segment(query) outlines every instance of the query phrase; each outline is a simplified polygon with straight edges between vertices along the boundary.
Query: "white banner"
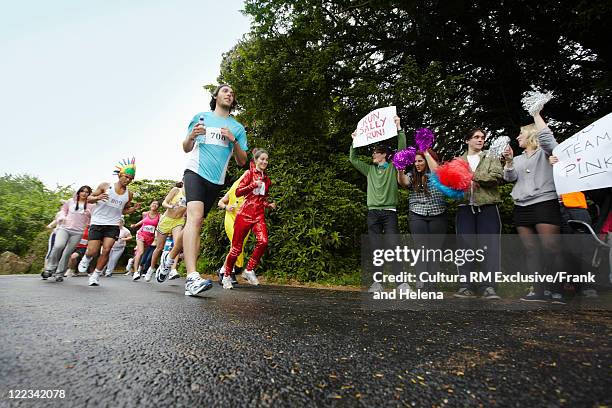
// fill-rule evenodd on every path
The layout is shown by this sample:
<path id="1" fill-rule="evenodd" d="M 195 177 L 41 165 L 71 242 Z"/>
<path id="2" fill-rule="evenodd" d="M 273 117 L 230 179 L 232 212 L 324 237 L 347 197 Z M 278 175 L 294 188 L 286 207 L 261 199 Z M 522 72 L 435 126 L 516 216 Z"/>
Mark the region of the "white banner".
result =
<path id="1" fill-rule="evenodd" d="M 612 186 L 612 112 L 577 133 L 557 146 L 553 151 L 553 155 L 557 156 L 559 160 L 553 167 L 555 185 L 558 194 L 602 188 Z"/>
<path id="2" fill-rule="evenodd" d="M 394 121 L 394 117 L 396 116 L 396 107 L 394 106 L 377 109 L 371 112 L 359 121 L 357 126 L 356 135 L 353 141 L 353 147 L 361 147 L 382 141 L 393 137 L 397 135 L 397 127 Z"/>

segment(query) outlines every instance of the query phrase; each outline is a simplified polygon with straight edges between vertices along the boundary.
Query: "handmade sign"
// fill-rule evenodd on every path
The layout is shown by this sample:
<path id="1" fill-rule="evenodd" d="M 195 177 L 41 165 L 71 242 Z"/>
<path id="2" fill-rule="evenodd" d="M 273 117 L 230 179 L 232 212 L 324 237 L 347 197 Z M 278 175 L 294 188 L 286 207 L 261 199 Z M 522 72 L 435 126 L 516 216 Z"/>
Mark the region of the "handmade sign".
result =
<path id="1" fill-rule="evenodd" d="M 396 116 L 396 107 L 393 106 L 377 109 L 368 114 L 358 122 L 355 138 L 353 140 L 353 147 L 360 147 L 380 142 L 393 137 L 397 135 L 397 128 L 393 118 Z"/>
<path id="2" fill-rule="evenodd" d="M 553 167 L 555 185 L 558 194 L 580 191 L 584 191 L 612 186 L 612 112 L 577 133 L 557 146 L 552 153 L 560 160 Z"/>

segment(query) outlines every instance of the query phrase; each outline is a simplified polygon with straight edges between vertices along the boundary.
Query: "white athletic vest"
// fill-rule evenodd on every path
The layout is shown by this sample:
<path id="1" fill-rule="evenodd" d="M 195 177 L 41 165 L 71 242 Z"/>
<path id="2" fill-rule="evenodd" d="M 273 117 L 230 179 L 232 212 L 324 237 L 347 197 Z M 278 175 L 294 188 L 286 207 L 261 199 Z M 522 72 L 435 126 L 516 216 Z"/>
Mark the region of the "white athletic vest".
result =
<path id="1" fill-rule="evenodd" d="M 106 192 L 108 193 L 109 197 L 107 200 L 101 200 L 97 202 L 95 207 L 94 207 L 91 219 L 91 225 L 114 225 L 118 226 L 120 222 L 123 210 L 129 198 L 129 194 L 127 188 L 124 194 L 118 195 L 114 190 L 114 184 L 111 184 Z"/>

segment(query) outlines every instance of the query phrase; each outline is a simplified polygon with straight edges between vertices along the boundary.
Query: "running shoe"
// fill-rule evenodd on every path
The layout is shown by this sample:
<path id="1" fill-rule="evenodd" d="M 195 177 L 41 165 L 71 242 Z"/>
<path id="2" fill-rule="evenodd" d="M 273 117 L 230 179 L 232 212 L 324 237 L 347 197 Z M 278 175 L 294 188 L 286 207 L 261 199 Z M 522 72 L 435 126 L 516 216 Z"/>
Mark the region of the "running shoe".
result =
<path id="1" fill-rule="evenodd" d="M 550 296 L 545 293 L 539 294 L 531 290 L 528 294 L 520 298 L 521 301 L 530 302 L 546 303 L 550 300 Z"/>
<path id="2" fill-rule="evenodd" d="M 146 273 L 144 277 L 144 279 L 146 282 L 150 282 L 152 276 L 154 272 L 153 268 L 151 267 L 150 266 Z"/>
<path id="3" fill-rule="evenodd" d="M 140 271 L 136 271 L 133 276 L 132 279 L 134 281 L 136 281 L 140 279 L 141 275 Z"/>
<path id="4" fill-rule="evenodd" d="M 79 275 L 72 269 L 68 269 L 67 272 L 67 277 L 75 277 Z"/>
<path id="5" fill-rule="evenodd" d="M 563 295 L 564 294 L 558 293 L 552 293 L 551 296 L 551 303 L 553 304 L 566 305 L 567 303 L 567 301 Z"/>
<path id="6" fill-rule="evenodd" d="M 180 278 L 180 275 L 176 269 L 172 269 L 168 277 L 168 280 L 172 280 L 175 279 Z"/>
<path id="7" fill-rule="evenodd" d="M 403 283 L 397 286 L 397 290 L 403 291 L 401 290 L 408 291 L 409 294 L 412 290 L 409 284 L 407 283 Z"/>
<path id="8" fill-rule="evenodd" d="M 112 277 L 112 273 L 108 272 L 106 272 L 105 275 L 105 277 Z"/>
<path id="9" fill-rule="evenodd" d="M 459 289 L 453 296 L 456 298 L 476 298 L 476 294 L 471 290 L 468 288 L 459 288 Z"/>
<path id="10" fill-rule="evenodd" d="M 86 256 L 83 256 L 83 257 L 79 263 L 78 266 L 78 271 L 82 273 L 83 273 L 87 272 L 90 263 L 92 259 Z"/>
<path id="11" fill-rule="evenodd" d="M 500 296 L 496 294 L 496 292 L 494 288 L 492 287 L 486 287 L 484 291 L 483 292 L 482 298 L 484 299 L 491 300 L 496 300 L 500 299 Z"/>
<path id="12" fill-rule="evenodd" d="M 584 289 L 580 292 L 580 296 L 587 298 L 597 298 L 598 296 L 597 290 L 595 289 Z"/>
<path id="13" fill-rule="evenodd" d="M 375 282 L 369 287 L 368 292 L 370 293 L 374 293 L 383 292 L 383 287 L 380 282 Z"/>
<path id="14" fill-rule="evenodd" d="M 242 275 L 251 285 L 258 286 L 259 284 L 259 282 L 254 272 L 253 271 L 245 270 Z"/>
<path id="15" fill-rule="evenodd" d="M 52 276 L 52 271 L 46 270 L 44 270 L 41 274 L 41 276 L 42 280 L 46 280 L 50 277 Z"/>
<path id="16" fill-rule="evenodd" d="M 100 272 L 95 271 L 90 275 L 88 283 L 89 285 L 90 286 L 99 286 L 99 284 Z"/>
<path id="17" fill-rule="evenodd" d="M 126 275 L 129 275 L 132 271 L 133 264 L 134 262 L 134 258 L 130 258 L 128 261 L 126 268 Z"/>
<path id="18" fill-rule="evenodd" d="M 232 284 L 235 285 L 239 284 L 238 283 L 236 276 L 236 272 L 235 274 L 234 272 L 230 274 Z"/>
<path id="19" fill-rule="evenodd" d="M 157 283 L 163 283 L 167 279 L 169 274 L 171 271 L 172 262 L 168 259 L 169 252 L 164 252 L 161 257 L 160 265 L 158 267 L 155 274 Z"/>
<path id="20" fill-rule="evenodd" d="M 211 289 L 213 285 L 212 281 L 207 279 L 203 279 L 200 277 L 195 278 L 193 277 L 190 278 L 188 277 L 185 284 L 185 296 L 196 296 L 200 293 L 205 291 Z"/>
<path id="21" fill-rule="evenodd" d="M 233 289 L 233 287 L 230 276 L 224 276 L 222 280 L 223 289 Z"/>
<path id="22" fill-rule="evenodd" d="M 63 274 L 60 273 L 56 273 L 55 276 L 55 282 L 63 282 Z"/>

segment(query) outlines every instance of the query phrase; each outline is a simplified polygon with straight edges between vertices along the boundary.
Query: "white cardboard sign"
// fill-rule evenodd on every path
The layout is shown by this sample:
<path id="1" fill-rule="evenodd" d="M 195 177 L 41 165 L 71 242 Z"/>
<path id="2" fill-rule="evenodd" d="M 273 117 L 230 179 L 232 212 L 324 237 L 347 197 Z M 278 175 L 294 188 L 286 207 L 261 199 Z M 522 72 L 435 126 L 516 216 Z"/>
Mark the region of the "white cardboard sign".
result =
<path id="1" fill-rule="evenodd" d="M 391 107 L 379 108 L 369 113 L 358 122 L 355 138 L 353 140 L 353 147 L 360 147 L 376 143 L 393 137 L 397 135 L 397 128 L 394 121 L 394 117 L 396 116 L 396 106 L 389 106 Z"/>
<path id="2" fill-rule="evenodd" d="M 612 186 L 612 112 L 580 131 L 560 144 L 552 152 L 560 160 L 553 167 L 555 185 L 558 194 L 602 188 Z"/>

